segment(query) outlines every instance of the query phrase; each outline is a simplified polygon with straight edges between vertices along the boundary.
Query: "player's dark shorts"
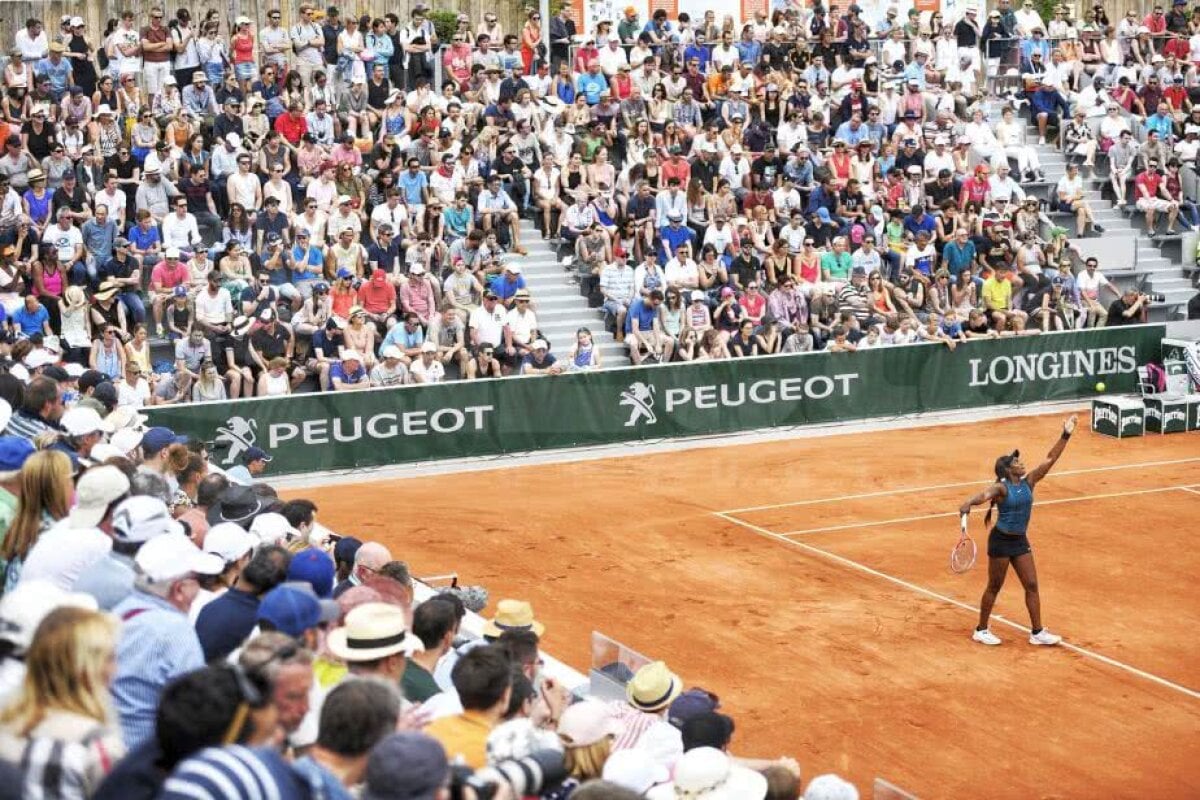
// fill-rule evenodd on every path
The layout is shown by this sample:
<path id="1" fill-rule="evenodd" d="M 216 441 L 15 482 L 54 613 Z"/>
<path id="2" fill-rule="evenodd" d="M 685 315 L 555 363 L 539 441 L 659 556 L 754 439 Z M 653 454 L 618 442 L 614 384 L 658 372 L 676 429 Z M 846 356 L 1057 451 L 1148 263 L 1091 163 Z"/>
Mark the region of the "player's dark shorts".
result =
<path id="1" fill-rule="evenodd" d="M 1001 531 L 994 526 L 989 533 L 987 552 L 989 558 L 1013 558 L 1032 552 L 1027 536 L 1023 534 L 1012 534 Z"/>

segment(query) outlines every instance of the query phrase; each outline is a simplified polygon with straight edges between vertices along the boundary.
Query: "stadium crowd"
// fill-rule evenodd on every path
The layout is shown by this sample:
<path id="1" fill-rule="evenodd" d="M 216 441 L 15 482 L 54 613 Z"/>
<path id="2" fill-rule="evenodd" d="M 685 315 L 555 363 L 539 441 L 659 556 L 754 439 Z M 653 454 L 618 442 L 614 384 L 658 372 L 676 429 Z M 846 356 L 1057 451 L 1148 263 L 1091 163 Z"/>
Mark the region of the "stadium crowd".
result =
<path id="1" fill-rule="evenodd" d="M 415 583 L 409 567 L 380 542 L 335 535 L 317 522 L 317 505 L 304 498 L 281 499 L 262 476 L 270 455 L 254 449 L 227 473 L 209 460 L 206 445 L 159 427 L 143 428 L 145 417 L 100 413 L 85 399 L 61 415 L 65 437 L 38 425 L 38 418 L 0 402 L 0 420 L 23 433 L 0 437 L 0 775 L 0 798 L 109 799 L 443 800 L 453 798 L 791 798 L 799 796 L 801 770 L 794 760 L 755 761 L 728 754 L 735 723 L 709 691 L 688 688 L 662 661 L 611 673 L 627 683 L 624 702 L 576 696 L 545 669 L 539 650 L 544 629 L 527 601 L 500 599 L 478 638 L 462 633 L 463 618 L 487 603 L 479 589 L 437 591 Z M 809 781 L 807 800 L 857 798 L 855 787 L 832 774 Z M 53 379 L 38 375 L 26 390 L 62 407 Z"/>
<path id="2" fill-rule="evenodd" d="M 48 32 L 36 18 L 16 33 L 0 96 L 0 303 L 4 354 L 26 371 L 57 364 L 76 378 L 88 367 L 116 386 L 121 406 L 288 394 L 302 386 L 331 390 L 596 368 L 600 357 L 589 329 L 570 342 L 548 342 L 539 329 L 536 296 L 521 274 L 523 218 L 555 242 L 636 363 L 970 339 L 1144 319 L 1148 300 L 1135 293 L 1104 299 L 1104 274 L 1078 266 L 1065 228 L 1046 225 L 1041 201 L 1025 192 L 1044 176 L 1022 110 L 1091 174 L 1100 158 L 1110 161 L 1114 199 L 1135 202 L 1151 228 L 1200 222 L 1183 193 L 1179 166 L 1190 169 L 1200 145 L 1194 57 L 1200 50 L 1197 18 L 1180 9 L 1110 26 L 1100 5 L 1075 21 L 1061 8 L 1047 26 L 1029 4 L 1015 11 L 1007 0 L 983 15 L 972 5 L 956 20 L 891 9 L 871 28 L 854 4 L 844 12 L 789 7 L 745 22 L 625 11 L 620 23 L 577 32 L 569 7 L 548 21 L 532 11 L 519 32 L 459 15 L 452 34 L 439 36 L 428 8 L 418 2 L 409 17 L 355 18 L 302 2 L 289 29 L 276 9 L 259 21 L 152 9 L 143 28 L 128 10 L 96 36 L 75 16 Z M 1079 236 L 1099 230 L 1083 191 L 1094 184 L 1073 165 L 1049 193 L 1050 207 L 1074 217 Z"/>
<path id="3" fill-rule="evenodd" d="M 271 455 L 252 447 L 226 472 L 209 458 L 208 445 L 147 424 L 142 405 L 287 394 L 311 379 L 326 391 L 596 367 L 593 340 L 585 329 L 569 347 L 544 341 L 521 269 L 521 219 L 555 242 L 639 363 L 965 340 L 1143 319 L 1146 299 L 1118 292 L 1089 259 L 1078 270 L 1065 229 L 1045 225 L 1041 203 L 1024 192 L 1043 178 L 1021 111 L 1091 171 L 1102 157 L 1112 165 L 1111 192 L 1124 203 L 1129 180 L 1148 225 L 1200 222 L 1180 196 L 1179 169 L 1200 151 L 1200 108 L 1192 108 L 1200 19 L 1180 9 L 1110 26 L 1100 5 L 1079 22 L 1000 5 L 953 20 L 892 10 L 872 29 L 854 4 L 841 13 L 791 6 L 746 22 L 636 14 L 579 33 L 567 11 L 506 34 L 491 12 L 439 39 L 427 8 L 360 20 L 302 2 L 290 30 L 272 10 L 263 21 L 151 11 L 143 28 L 129 10 L 95 38 L 75 16 L 48 32 L 36 18 L 16 34 L 0 100 L 0 567 L 0 798 L 427 798 L 464 797 L 794 799 L 801 793 L 799 765 L 730 756 L 734 724 L 715 698 L 654 662 L 628 675 L 625 703 L 575 697 L 542 669 L 541 626 L 528 602 L 500 600 L 480 639 L 461 634 L 469 596 L 425 589 L 384 544 L 329 533 L 310 500 L 282 500 L 264 479 Z M 1074 216 L 1080 235 L 1095 227 L 1075 165 L 1051 192 L 1051 205 Z M 806 800 L 850 800 L 857 790 L 836 775 L 809 780 Z M 997 124 L 985 112 L 996 75 L 1018 77 Z M 165 338 L 174 356 L 156 363 L 150 350 Z"/>

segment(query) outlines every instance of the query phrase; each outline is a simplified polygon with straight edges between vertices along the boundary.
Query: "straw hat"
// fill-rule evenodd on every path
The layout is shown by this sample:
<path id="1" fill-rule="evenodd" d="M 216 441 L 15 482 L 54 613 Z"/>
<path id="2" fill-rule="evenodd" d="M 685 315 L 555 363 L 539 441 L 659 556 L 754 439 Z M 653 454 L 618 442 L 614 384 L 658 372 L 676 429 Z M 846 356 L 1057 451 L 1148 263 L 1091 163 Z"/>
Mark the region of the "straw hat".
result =
<path id="1" fill-rule="evenodd" d="M 503 599 L 498 602 L 495 616 L 485 624 L 482 632 L 485 637 L 498 638 L 506 631 L 518 630 L 531 630 L 540 637 L 544 633 L 545 627 L 542 623 L 536 621 L 531 604 L 526 601 L 510 599 Z"/>
<path id="2" fill-rule="evenodd" d="M 406 630 L 404 612 L 399 606 L 378 602 L 370 602 L 357 607 L 346 615 L 344 626 L 329 633 L 327 640 L 328 649 L 335 656 L 347 662 L 373 661 L 397 654 L 409 655 L 423 649 L 421 642 L 412 634 Z"/>
<path id="3" fill-rule="evenodd" d="M 625 688 L 629 704 L 642 711 L 655 712 L 666 708 L 678 697 L 682 690 L 682 682 L 679 677 L 670 671 L 663 661 L 656 661 L 645 665 L 637 671 Z"/>
<path id="4" fill-rule="evenodd" d="M 94 297 L 97 300 L 108 300 L 115 296 L 119 291 L 119 287 L 113 280 L 108 280 L 101 283 L 99 289 L 95 292 Z"/>

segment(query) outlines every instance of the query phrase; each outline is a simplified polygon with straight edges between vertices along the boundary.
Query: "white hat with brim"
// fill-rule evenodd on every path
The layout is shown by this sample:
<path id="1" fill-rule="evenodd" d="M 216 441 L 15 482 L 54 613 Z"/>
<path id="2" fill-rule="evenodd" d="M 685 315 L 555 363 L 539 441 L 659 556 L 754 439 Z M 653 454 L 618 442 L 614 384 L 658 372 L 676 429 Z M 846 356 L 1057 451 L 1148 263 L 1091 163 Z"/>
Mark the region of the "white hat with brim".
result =
<path id="1" fill-rule="evenodd" d="M 483 637 L 498 638 L 506 631 L 531 631 L 540 637 L 544 632 L 545 626 L 535 619 L 532 605 L 526 601 L 510 599 L 503 599 L 498 602 L 495 616 L 484 625 L 482 632 Z"/>
<path id="2" fill-rule="evenodd" d="M 653 787 L 667 783 L 670 779 L 670 772 L 665 765 L 655 761 L 648 752 L 637 748 L 617 750 L 609 756 L 603 767 L 602 778 L 632 791 L 642 797 Z"/>
<path id="3" fill-rule="evenodd" d="M 218 575 L 225 569 L 225 563 L 219 556 L 203 552 L 184 533 L 164 533 L 150 539 L 139 548 L 134 560 L 137 570 L 154 582 L 163 582 L 192 575 Z"/>
<path id="4" fill-rule="evenodd" d="M 617 737 L 622 731 L 624 726 L 613 714 L 609 704 L 598 700 L 586 699 L 568 707 L 563 711 L 557 727 L 557 733 L 567 747 L 587 747 L 598 743 L 608 737 Z"/>
<path id="5" fill-rule="evenodd" d="M 60 424 L 70 436 L 83 436 L 98 432 L 103 433 L 112 433 L 114 429 L 111 423 L 100 417 L 99 413 L 92 408 L 86 407 L 74 407 L 65 412 L 61 417 Z"/>
<path id="6" fill-rule="evenodd" d="M 327 639 L 327 647 L 334 656 L 350 663 L 376 660 L 398 654 L 408 655 L 424 649 L 419 639 L 406 629 L 404 611 L 399 606 L 378 602 L 369 602 L 355 608 L 346 615 L 343 626 L 329 633 Z"/>
<path id="7" fill-rule="evenodd" d="M 133 452 L 141 443 L 144 433 L 142 431 L 131 428 L 119 428 L 110 438 L 110 444 L 118 450 L 123 455 L 127 455 Z"/>
<path id="8" fill-rule="evenodd" d="M 259 538 L 253 533 L 234 523 L 220 523 L 209 528 L 205 535 L 202 551 L 221 557 L 226 563 L 238 560 L 249 553 L 259 545 Z"/>
<path id="9" fill-rule="evenodd" d="M 694 800 L 764 800 L 768 787 L 767 778 L 759 772 L 734 764 L 727 754 L 715 748 L 699 747 L 684 753 L 675 764 L 673 782 L 652 788 L 645 796 L 650 800 L 673 800 L 684 797 Z"/>
<path id="10" fill-rule="evenodd" d="M 76 503 L 67 516 L 67 523 L 69 528 L 77 529 L 95 527 L 103 520 L 111 504 L 130 490 L 129 479 L 118 468 L 111 466 L 101 466 L 89 470 L 83 473 L 76 486 Z"/>
<path id="11" fill-rule="evenodd" d="M 655 712 L 667 707 L 682 693 L 682 680 L 669 669 L 663 661 L 655 661 L 647 664 L 640 668 L 626 686 L 626 694 L 629 704 L 642 711 Z"/>

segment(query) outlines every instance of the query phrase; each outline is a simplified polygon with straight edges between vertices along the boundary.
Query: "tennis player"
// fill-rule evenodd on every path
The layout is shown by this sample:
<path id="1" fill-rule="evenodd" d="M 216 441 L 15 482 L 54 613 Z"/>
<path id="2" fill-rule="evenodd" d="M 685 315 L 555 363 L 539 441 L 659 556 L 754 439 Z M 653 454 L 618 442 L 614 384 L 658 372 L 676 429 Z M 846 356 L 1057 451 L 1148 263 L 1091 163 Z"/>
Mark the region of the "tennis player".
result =
<path id="1" fill-rule="evenodd" d="M 1049 472 L 1063 452 L 1077 424 L 1077 417 L 1073 414 L 1064 424 L 1061 436 L 1051 449 L 1044 461 L 1028 473 L 1016 450 L 995 460 L 996 482 L 967 500 L 960 508 L 960 514 L 967 514 L 973 506 L 990 503 L 984 524 L 990 523 L 993 510 L 998 510 L 997 523 L 990 531 L 988 541 L 988 583 L 981 600 L 979 623 L 972 636 L 974 641 L 993 646 L 1002 642 L 989 628 L 989 619 L 998 594 L 1003 586 L 1010 563 L 1022 584 L 1031 623 L 1030 644 L 1048 646 L 1060 644 L 1061 637 L 1046 630 L 1042 625 L 1035 563 L 1027 537 L 1027 530 L 1034 503 L 1034 486 Z"/>

